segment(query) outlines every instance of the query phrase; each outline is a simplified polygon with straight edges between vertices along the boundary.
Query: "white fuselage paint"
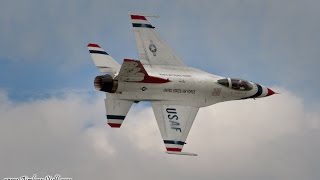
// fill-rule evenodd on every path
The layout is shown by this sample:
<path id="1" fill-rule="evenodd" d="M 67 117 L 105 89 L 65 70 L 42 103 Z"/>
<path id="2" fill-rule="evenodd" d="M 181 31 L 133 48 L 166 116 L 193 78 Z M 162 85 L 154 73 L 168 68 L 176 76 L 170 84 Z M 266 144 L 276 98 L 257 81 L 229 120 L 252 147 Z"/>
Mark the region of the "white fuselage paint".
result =
<path id="1" fill-rule="evenodd" d="M 248 91 L 241 91 L 232 89 L 219 84 L 217 80 L 225 78 L 223 77 L 214 75 L 194 68 L 186 67 L 153 66 L 152 68 L 149 66 L 144 66 L 149 75 L 171 80 L 170 82 L 164 83 L 151 83 L 129 82 L 119 82 L 118 88 L 116 92 L 119 99 L 138 101 L 173 101 L 177 104 L 203 107 L 224 101 L 235 100 L 249 97 L 257 93 L 258 89 L 256 84 L 251 82 L 253 88 Z M 262 86 L 263 91 L 260 97 L 266 96 L 266 88 Z"/>

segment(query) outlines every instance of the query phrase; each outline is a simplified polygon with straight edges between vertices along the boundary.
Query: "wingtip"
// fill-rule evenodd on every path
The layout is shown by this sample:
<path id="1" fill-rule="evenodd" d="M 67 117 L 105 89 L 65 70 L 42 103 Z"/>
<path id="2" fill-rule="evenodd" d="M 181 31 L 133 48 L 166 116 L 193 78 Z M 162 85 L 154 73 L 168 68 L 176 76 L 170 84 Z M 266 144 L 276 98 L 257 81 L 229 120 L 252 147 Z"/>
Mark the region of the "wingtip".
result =
<path id="1" fill-rule="evenodd" d="M 158 18 L 161 16 L 157 15 L 148 14 L 140 13 L 128 13 L 130 16 L 132 20 L 132 18 L 133 16 L 144 17 L 144 18 L 149 17 Z"/>
<path id="2" fill-rule="evenodd" d="M 89 47 L 94 47 L 101 48 L 98 44 L 92 43 L 90 43 L 86 46 Z"/>
<path id="3" fill-rule="evenodd" d="M 135 15 L 134 14 L 130 15 L 131 19 L 134 20 L 147 20 L 145 16 L 141 15 Z"/>
<path id="4" fill-rule="evenodd" d="M 115 123 L 106 123 L 112 128 L 120 128 L 121 126 L 121 124 Z"/>
<path id="5" fill-rule="evenodd" d="M 167 154 L 179 155 L 194 156 L 198 156 L 198 154 L 186 152 L 180 152 L 170 151 L 166 151 Z"/>

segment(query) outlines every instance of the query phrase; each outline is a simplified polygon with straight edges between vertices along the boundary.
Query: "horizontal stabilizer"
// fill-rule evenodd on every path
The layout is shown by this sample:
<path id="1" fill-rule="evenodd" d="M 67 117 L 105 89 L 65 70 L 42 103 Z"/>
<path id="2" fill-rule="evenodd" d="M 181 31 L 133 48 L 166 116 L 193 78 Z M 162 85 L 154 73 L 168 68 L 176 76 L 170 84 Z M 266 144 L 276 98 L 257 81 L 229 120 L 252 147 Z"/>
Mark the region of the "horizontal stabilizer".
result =
<path id="1" fill-rule="evenodd" d="M 194 153 L 182 152 L 178 152 L 166 151 L 167 154 L 181 155 L 195 156 L 196 156 L 198 155 Z"/>
<path id="2" fill-rule="evenodd" d="M 107 115 L 107 124 L 113 128 L 120 128 L 130 108 L 134 101 L 115 99 L 116 98 L 111 98 L 113 96 L 110 94 L 109 93 L 106 100 L 105 98 L 105 103 Z M 110 99 L 107 98 L 109 97 L 110 98 Z"/>

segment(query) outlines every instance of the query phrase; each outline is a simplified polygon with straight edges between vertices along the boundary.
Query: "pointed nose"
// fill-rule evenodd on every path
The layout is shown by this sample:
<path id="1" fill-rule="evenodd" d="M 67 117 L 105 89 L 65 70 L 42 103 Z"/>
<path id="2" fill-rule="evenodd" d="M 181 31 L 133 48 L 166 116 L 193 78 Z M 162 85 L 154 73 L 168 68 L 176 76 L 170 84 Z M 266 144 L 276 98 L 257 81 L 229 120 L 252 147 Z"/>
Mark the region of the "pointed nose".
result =
<path id="1" fill-rule="evenodd" d="M 267 90 L 267 95 L 265 96 L 270 96 L 277 93 L 274 92 L 274 91 L 269 88 L 267 88 L 268 92 Z"/>

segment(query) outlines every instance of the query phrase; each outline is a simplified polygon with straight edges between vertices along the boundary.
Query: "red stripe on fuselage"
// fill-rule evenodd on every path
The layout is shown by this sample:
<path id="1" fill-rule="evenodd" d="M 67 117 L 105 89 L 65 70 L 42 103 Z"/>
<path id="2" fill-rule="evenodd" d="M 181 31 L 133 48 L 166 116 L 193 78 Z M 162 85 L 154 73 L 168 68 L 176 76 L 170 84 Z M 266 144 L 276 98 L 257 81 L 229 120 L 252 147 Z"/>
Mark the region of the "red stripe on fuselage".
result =
<path id="1" fill-rule="evenodd" d="M 171 81 L 169 79 L 165 79 L 158 77 L 151 76 L 147 75 L 149 76 L 145 76 L 144 80 L 143 80 L 140 82 L 147 83 L 166 83 Z"/>
<path id="2" fill-rule="evenodd" d="M 147 20 L 144 16 L 136 15 L 131 15 L 131 19 L 142 20 Z"/>
<path id="3" fill-rule="evenodd" d="M 150 76 L 148 74 L 144 68 L 140 61 L 132 59 L 124 59 L 125 62 L 134 62 L 138 63 L 138 68 L 139 66 L 140 70 L 139 72 L 143 73 L 145 75 L 143 80 L 139 82 L 144 83 L 166 83 L 171 81 L 169 79 L 165 79 L 160 77 Z"/>

